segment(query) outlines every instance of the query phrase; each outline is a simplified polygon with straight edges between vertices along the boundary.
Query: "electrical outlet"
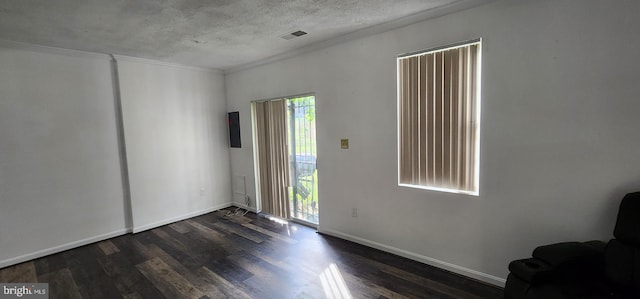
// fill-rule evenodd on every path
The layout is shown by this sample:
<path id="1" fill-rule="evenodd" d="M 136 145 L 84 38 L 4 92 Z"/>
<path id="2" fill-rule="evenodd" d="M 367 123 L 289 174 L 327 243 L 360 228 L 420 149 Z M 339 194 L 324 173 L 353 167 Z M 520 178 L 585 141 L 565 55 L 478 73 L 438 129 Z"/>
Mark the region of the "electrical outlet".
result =
<path id="1" fill-rule="evenodd" d="M 352 208 L 352 217 L 358 217 L 357 214 L 357 208 Z"/>

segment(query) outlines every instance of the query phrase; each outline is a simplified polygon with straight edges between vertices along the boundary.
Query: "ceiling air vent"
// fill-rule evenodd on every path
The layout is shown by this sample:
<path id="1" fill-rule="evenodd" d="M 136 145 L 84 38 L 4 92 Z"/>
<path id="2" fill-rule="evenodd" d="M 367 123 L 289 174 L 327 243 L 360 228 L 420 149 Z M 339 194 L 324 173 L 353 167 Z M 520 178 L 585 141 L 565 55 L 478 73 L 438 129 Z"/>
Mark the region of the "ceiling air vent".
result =
<path id="1" fill-rule="evenodd" d="M 300 30 L 299 30 L 297 31 L 280 36 L 280 38 L 282 38 L 286 40 L 288 40 L 305 35 L 308 33 Z"/>

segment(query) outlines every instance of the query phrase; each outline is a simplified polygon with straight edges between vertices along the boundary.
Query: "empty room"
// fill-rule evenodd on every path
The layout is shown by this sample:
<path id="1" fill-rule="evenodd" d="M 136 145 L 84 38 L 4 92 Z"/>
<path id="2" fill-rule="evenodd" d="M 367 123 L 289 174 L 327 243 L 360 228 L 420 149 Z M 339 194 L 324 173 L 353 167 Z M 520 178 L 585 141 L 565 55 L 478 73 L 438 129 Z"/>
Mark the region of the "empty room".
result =
<path id="1" fill-rule="evenodd" d="M 640 294 L 640 269 L 632 263 L 640 246 L 640 141 L 640 59 L 640 2 L 629 0 L 412 0 L 384 1 L 248 0 L 228 1 L 164 0 L 160 1 L 0 0 L 0 298 L 588 298 L 634 298 Z"/>

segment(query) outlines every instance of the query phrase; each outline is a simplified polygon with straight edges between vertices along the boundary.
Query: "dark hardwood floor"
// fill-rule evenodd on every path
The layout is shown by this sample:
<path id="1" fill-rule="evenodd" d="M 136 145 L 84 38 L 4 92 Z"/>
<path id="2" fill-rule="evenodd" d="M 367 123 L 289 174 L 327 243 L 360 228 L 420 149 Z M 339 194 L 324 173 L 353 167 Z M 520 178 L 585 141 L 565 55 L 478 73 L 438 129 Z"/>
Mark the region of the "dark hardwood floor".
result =
<path id="1" fill-rule="evenodd" d="M 175 223 L 133 235 L 129 234 L 9 267 L 0 270 L 0 282 L 49 282 L 51 298 L 351 298 L 502 298 L 502 289 L 479 282 L 417 262 L 340 239 L 318 234 L 312 229 L 296 224 L 283 225 L 254 214 L 227 216 L 232 209 L 226 209 Z"/>

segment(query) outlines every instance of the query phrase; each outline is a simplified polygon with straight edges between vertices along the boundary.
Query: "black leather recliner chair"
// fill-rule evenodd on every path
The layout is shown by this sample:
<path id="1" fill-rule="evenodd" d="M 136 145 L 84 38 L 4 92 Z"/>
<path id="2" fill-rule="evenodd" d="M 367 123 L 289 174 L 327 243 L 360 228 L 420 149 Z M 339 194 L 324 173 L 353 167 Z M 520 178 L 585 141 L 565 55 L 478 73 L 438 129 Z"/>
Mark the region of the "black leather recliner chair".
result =
<path id="1" fill-rule="evenodd" d="M 505 287 L 505 299 L 515 299 L 538 298 L 550 299 L 559 298 L 640 298 L 640 192 L 627 194 L 621 201 L 614 233 L 615 238 L 606 243 L 600 241 L 578 242 L 566 242 L 537 247 L 533 252 L 532 258 L 512 261 L 509 265 L 509 273 Z"/>

